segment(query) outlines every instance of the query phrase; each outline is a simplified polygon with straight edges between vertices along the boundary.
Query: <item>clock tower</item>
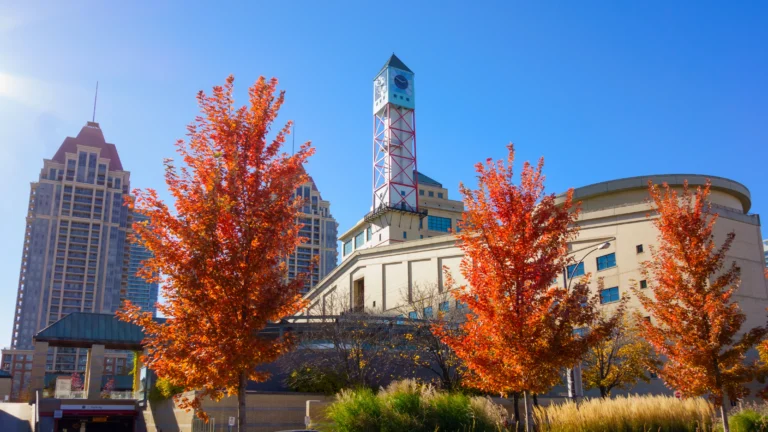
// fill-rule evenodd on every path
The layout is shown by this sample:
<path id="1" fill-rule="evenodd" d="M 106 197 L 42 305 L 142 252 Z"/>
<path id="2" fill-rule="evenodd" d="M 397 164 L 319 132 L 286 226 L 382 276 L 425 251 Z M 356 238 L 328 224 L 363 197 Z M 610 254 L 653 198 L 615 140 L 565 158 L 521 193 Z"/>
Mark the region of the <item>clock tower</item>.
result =
<path id="1" fill-rule="evenodd" d="M 416 147 L 415 106 L 415 88 L 414 73 L 393 53 L 373 81 L 373 179 L 372 210 L 365 219 L 380 230 L 387 231 L 379 244 L 388 244 L 418 238 L 419 219 L 425 216 L 419 211 Z"/>
<path id="2" fill-rule="evenodd" d="M 416 168 L 415 97 L 414 74 L 404 63 L 393 54 L 374 80 L 373 109 L 374 115 L 373 158 L 373 210 L 389 208 L 414 212 L 418 212 L 418 194 L 417 179 L 415 174 Z"/>

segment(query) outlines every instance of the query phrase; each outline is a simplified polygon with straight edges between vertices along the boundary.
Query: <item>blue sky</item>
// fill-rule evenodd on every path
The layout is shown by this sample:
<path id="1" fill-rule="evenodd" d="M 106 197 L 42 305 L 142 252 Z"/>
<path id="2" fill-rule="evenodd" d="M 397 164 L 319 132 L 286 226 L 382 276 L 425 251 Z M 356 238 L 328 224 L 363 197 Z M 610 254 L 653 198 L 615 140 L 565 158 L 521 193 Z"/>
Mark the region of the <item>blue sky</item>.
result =
<path id="1" fill-rule="evenodd" d="M 95 81 L 100 81 L 97 117 L 108 141 L 117 145 L 124 167 L 132 173 L 132 186 L 164 189 L 161 159 L 174 156 L 173 144 L 196 114 L 195 92 L 222 83 L 228 74 L 235 74 L 241 102 L 247 87 L 260 75 L 278 77 L 288 96 L 279 121 L 296 120 L 297 142 L 312 140 L 318 151 L 308 168 L 344 231 L 368 210 L 371 200 L 372 78 L 393 51 L 416 73 L 419 168 L 448 187 L 454 198 L 459 181 L 473 183 L 473 164 L 488 157 L 503 158 L 507 142 L 514 141 L 521 161 L 546 157 L 547 188 L 553 192 L 615 178 L 656 173 L 701 173 L 727 177 L 743 183 L 752 191 L 754 213 L 768 213 L 768 189 L 765 172 L 768 132 L 768 2 L 496 2 L 251 2 L 196 5 L 191 2 L 27 2 L 0 5 L 0 193 L 2 197 L 0 267 L 0 346 L 9 345 L 30 181 L 36 180 L 44 158 L 50 158 L 66 136 L 74 136 L 91 116 Z"/>

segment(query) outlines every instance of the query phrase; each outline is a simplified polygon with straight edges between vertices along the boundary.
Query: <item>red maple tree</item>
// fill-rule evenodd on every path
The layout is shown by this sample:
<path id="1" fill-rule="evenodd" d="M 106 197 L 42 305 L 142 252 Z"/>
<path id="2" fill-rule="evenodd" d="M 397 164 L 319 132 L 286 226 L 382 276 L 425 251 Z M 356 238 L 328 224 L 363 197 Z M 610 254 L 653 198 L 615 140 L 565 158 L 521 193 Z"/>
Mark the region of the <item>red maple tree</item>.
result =
<path id="1" fill-rule="evenodd" d="M 478 189 L 472 190 L 460 184 L 465 206 L 461 230 L 457 235 L 464 254 L 460 269 L 468 284 L 453 291 L 458 300 L 467 304 L 470 310 L 459 332 L 450 332 L 440 326 L 434 329 L 465 363 L 470 372 L 466 378 L 466 383 L 479 389 L 504 395 L 514 392 L 524 393 L 526 403 L 526 426 L 530 427 L 527 395 L 545 392 L 561 381 L 562 367 L 572 367 L 585 352 L 589 342 L 600 335 L 599 328 L 584 337 L 574 334 L 574 330 L 596 321 L 597 295 L 590 296 L 586 280 L 567 291 L 555 281 L 572 259 L 568 255 L 568 241 L 576 237 L 578 209 L 573 203 L 573 190 L 567 191 L 562 202 L 557 203 L 554 194 L 544 194 L 543 158 L 535 168 L 526 162 L 523 167 L 519 183 L 515 184 L 513 178 L 514 147 L 510 144 L 507 162 L 487 160 L 486 164 L 477 163 Z M 453 289 L 454 280 L 446 269 L 446 284 Z"/>
<path id="2" fill-rule="evenodd" d="M 643 335 L 666 360 L 659 374 L 668 386 L 679 391 L 685 396 L 708 395 L 721 408 L 724 430 L 728 431 L 727 410 L 724 406 L 725 395 L 734 401 L 750 393 L 744 385 L 754 379 L 759 370 L 757 364 L 745 362 L 745 355 L 767 334 L 764 327 L 754 328 L 739 335 L 745 316 L 731 297 L 739 286 L 740 270 L 735 261 L 723 270 L 736 233 L 730 232 L 719 249 L 715 243 L 713 231 L 719 215 L 712 212 L 709 201 L 710 185 L 708 180 L 704 188 L 698 187 L 693 194 L 685 181 L 681 195 L 665 183 L 660 187 L 649 181 L 649 192 L 657 217 L 652 222 L 658 230 L 658 246 L 651 248 L 652 259 L 643 263 L 643 274 L 653 295 L 649 296 L 636 287 L 632 289 L 653 321 L 641 320 Z"/>
<path id="3" fill-rule="evenodd" d="M 214 87 L 212 95 L 198 94 L 201 115 L 188 128 L 188 141 L 179 140 L 176 145 L 185 165 L 177 169 L 172 160 L 165 160 L 165 178 L 170 194 L 174 198 L 173 209 L 152 189 L 134 191 L 136 209 L 150 218 L 147 222 L 134 224 L 135 237 L 154 255 L 144 262 L 140 273 L 145 279 L 162 281 L 162 292 L 166 302 L 157 305 L 158 311 L 167 318 L 165 322 L 154 320 L 150 314 L 127 302 L 119 315 L 123 319 L 140 325 L 145 330 L 147 355 L 142 360 L 161 377 L 188 390 L 197 390 L 194 397 L 179 399 L 182 408 L 198 408 L 199 416 L 207 418 L 200 408 L 201 398 L 207 396 L 217 401 L 226 395 L 238 395 L 239 430 L 245 430 L 245 389 L 248 381 L 265 381 L 269 375 L 256 369 L 258 365 L 271 362 L 289 349 L 291 340 L 259 335 L 267 324 L 300 311 L 304 304 L 300 291 L 309 275 L 303 274 L 288 281 L 285 260 L 305 239 L 299 236 L 298 214 L 303 203 L 293 192 L 308 180 L 303 165 L 314 151 L 307 142 L 292 156 L 280 151 L 291 125 L 290 121 L 270 138 L 270 129 L 284 100 L 284 91 L 276 95 L 277 80 L 260 78 L 248 91 L 249 106 L 233 107 L 233 77 L 229 76 L 225 85 Z"/>
<path id="4" fill-rule="evenodd" d="M 77 372 L 73 372 L 71 375 L 70 387 L 72 391 L 78 391 L 83 390 L 83 382 L 81 374 Z"/>

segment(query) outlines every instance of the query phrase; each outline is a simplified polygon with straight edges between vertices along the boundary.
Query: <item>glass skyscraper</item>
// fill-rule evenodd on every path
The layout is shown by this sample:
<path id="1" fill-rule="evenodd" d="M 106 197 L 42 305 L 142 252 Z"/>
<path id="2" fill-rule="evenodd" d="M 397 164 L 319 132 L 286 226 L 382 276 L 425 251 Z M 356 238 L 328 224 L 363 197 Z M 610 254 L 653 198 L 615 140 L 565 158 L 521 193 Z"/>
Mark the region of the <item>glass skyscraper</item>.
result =
<path id="1" fill-rule="evenodd" d="M 12 350 L 33 350 L 33 336 L 40 330 L 72 312 L 113 313 L 119 308 L 128 284 L 129 247 L 126 236 L 129 222 L 129 209 L 123 204 L 130 191 L 130 172 L 124 171 L 115 144 L 107 143 L 98 123 L 88 122 L 75 138 L 67 137 L 52 158 L 44 160 L 39 179 L 31 184 L 12 337 Z M 86 351 L 72 348 L 59 348 L 48 351 L 47 370 L 67 372 L 85 369 Z"/>
<path id="2" fill-rule="evenodd" d="M 128 268 L 128 281 L 126 299 L 138 306 L 144 311 L 151 311 L 154 317 L 156 314 L 156 304 L 158 297 L 158 283 L 150 283 L 136 274 L 142 265 L 142 262 L 152 257 L 152 253 L 137 242 L 130 241 L 130 254 Z M 148 221 L 147 217 L 139 213 L 132 213 L 133 218 L 132 222 L 139 222 Z"/>

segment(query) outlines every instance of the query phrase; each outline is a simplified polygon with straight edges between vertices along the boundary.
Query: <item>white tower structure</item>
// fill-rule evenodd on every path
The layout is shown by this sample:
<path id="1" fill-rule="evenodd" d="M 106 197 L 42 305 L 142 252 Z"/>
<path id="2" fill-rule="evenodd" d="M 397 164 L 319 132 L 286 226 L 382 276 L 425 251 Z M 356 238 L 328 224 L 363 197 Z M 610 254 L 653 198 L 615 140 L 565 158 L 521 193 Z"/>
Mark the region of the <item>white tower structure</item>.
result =
<path id="1" fill-rule="evenodd" d="M 373 135 L 373 196 L 372 211 L 364 218 L 374 226 L 379 238 L 378 245 L 389 244 L 419 237 L 419 219 L 424 216 L 419 210 L 419 196 L 416 149 L 415 102 L 414 73 L 393 53 L 374 80 L 373 95 L 374 128 Z"/>

